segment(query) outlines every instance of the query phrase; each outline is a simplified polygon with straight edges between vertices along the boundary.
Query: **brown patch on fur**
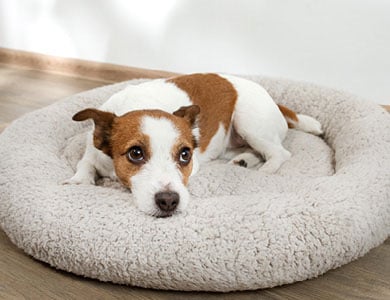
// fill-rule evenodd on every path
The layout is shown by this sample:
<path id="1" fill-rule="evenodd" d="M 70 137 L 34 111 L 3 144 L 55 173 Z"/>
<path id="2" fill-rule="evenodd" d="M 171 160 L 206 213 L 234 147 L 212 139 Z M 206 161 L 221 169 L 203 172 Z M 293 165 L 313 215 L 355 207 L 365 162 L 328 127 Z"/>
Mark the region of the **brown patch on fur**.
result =
<path id="1" fill-rule="evenodd" d="M 197 117 L 200 111 L 199 106 L 195 105 L 191 105 L 193 106 L 182 107 L 171 115 L 173 118 L 172 120 L 179 131 L 180 137 L 178 141 L 173 148 L 172 155 L 173 159 L 177 164 L 182 174 L 182 180 L 185 186 L 187 184 L 192 171 L 193 166 L 193 162 L 192 158 L 188 165 L 180 165 L 179 160 L 180 153 L 183 148 L 189 148 L 192 156 L 194 150 L 197 146 L 197 142 L 194 137 L 192 131 L 193 127 L 197 121 Z"/>
<path id="2" fill-rule="evenodd" d="M 226 131 L 228 131 L 237 98 L 237 92 L 229 81 L 216 74 L 210 74 L 194 74 L 175 77 L 167 80 L 167 82 L 173 83 L 179 88 L 187 93 L 193 104 L 198 105 L 200 109 L 199 125 L 200 135 L 199 147 L 201 152 L 204 152 L 207 148 L 212 138 L 216 133 L 219 127 L 219 124 L 222 123 Z"/>
<path id="3" fill-rule="evenodd" d="M 192 127 L 194 126 L 197 120 L 198 116 L 200 112 L 200 107 L 197 105 L 193 105 L 189 106 L 181 107 L 179 109 L 174 112 L 173 111 L 173 115 L 186 119 Z"/>
<path id="4" fill-rule="evenodd" d="M 192 141 L 187 139 L 189 138 L 179 141 L 179 143 L 175 144 L 174 148 L 173 146 L 172 156 L 175 162 L 176 162 L 179 169 L 182 174 L 182 180 L 184 185 L 187 185 L 192 171 L 193 165 L 193 160 L 192 158 L 188 165 L 183 165 L 179 162 L 181 150 L 186 147 L 190 149 L 191 155 L 193 156 L 194 147 L 192 147 L 191 142 Z"/>
<path id="5" fill-rule="evenodd" d="M 150 153 L 150 145 L 149 136 L 142 134 L 140 127 L 141 125 L 141 120 L 144 114 L 137 111 L 133 111 L 115 119 L 113 125 L 111 139 L 112 156 L 116 174 L 120 181 L 127 187 L 131 188 L 131 177 L 138 173 L 144 164 L 134 164 L 129 161 L 128 156 L 128 150 L 132 147 L 137 146 L 141 147 L 144 153 L 146 163 L 153 153 Z"/>
<path id="6" fill-rule="evenodd" d="M 184 185 L 187 186 L 188 184 L 189 178 L 191 174 L 193 165 L 193 161 L 191 160 L 190 164 L 184 167 L 181 167 L 180 169 L 182 173 L 182 180 Z"/>
<path id="7" fill-rule="evenodd" d="M 200 109 L 198 105 L 190 105 L 192 106 L 181 107 L 172 114 L 174 115 L 185 119 L 191 127 L 193 129 L 198 127 L 198 118 L 200 111 Z M 199 137 L 192 136 L 193 145 L 193 149 L 199 146 L 199 141 L 196 139 Z"/>
<path id="8" fill-rule="evenodd" d="M 288 108 L 282 105 L 280 105 L 278 104 L 279 109 L 282 113 L 286 120 L 289 128 L 295 128 L 295 124 L 299 122 L 299 120 L 296 113 Z"/>

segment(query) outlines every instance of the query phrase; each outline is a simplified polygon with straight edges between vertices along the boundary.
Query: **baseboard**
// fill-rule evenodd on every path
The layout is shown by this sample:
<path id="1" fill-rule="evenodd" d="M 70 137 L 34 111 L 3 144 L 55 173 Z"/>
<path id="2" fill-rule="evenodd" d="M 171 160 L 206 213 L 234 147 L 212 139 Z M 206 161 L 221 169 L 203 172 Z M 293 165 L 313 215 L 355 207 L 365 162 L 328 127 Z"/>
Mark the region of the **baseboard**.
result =
<path id="1" fill-rule="evenodd" d="M 118 82 L 138 78 L 164 78 L 176 75 L 178 73 L 156 70 L 145 69 L 112 64 L 76 59 L 59 57 L 24 51 L 5 48 L 0 48 L 0 63 L 48 72 L 57 73 L 109 82 Z M 390 105 L 381 105 L 389 112 L 390 112 Z"/>
<path id="2" fill-rule="evenodd" d="M 138 78 L 154 78 L 169 77 L 178 74 L 176 73 L 163 71 L 138 68 L 98 62 L 69 58 L 59 57 L 24 51 L 5 48 L 0 48 L 0 63 L 48 72 L 56 73 L 111 82 L 116 82 Z"/>

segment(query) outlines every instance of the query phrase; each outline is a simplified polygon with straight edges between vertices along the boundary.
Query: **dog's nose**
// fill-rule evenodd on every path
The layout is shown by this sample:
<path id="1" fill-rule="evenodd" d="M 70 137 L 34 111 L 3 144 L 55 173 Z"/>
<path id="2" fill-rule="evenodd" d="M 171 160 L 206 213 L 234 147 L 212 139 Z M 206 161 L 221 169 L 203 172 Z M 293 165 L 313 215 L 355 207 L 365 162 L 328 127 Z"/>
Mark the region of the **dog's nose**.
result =
<path id="1" fill-rule="evenodd" d="M 160 192 L 155 194 L 155 201 L 157 205 L 162 211 L 166 212 L 170 212 L 174 211 L 179 203 L 180 198 L 178 193 L 169 191 L 167 192 Z"/>

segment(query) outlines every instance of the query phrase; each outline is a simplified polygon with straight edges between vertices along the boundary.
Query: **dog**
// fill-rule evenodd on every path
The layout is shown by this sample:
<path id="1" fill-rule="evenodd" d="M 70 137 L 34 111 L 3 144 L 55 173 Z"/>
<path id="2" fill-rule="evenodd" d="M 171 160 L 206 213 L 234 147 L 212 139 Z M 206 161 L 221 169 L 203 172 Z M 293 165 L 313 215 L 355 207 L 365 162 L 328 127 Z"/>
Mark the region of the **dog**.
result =
<path id="1" fill-rule="evenodd" d="M 201 165 L 218 158 L 227 159 L 230 164 L 253 168 L 263 160 L 266 162 L 258 169 L 267 173 L 274 173 L 292 155 L 281 145 L 290 127 L 317 135 L 322 134 L 321 124 L 314 118 L 296 113 L 284 106 L 277 105 L 262 86 L 252 81 L 234 76 L 211 73 L 183 75 L 167 79 L 157 79 L 134 85 L 130 85 L 110 98 L 99 109 L 89 108 L 76 113 L 73 117 L 74 121 L 94 120 L 94 128 L 87 136 L 85 153 L 77 165 L 77 171 L 74 176 L 64 183 L 71 184 L 94 184 L 97 175 L 117 179 L 132 192 L 136 207 L 145 213 L 157 217 L 166 217 L 185 210 L 190 197 L 187 187 L 190 176 L 196 173 Z"/>

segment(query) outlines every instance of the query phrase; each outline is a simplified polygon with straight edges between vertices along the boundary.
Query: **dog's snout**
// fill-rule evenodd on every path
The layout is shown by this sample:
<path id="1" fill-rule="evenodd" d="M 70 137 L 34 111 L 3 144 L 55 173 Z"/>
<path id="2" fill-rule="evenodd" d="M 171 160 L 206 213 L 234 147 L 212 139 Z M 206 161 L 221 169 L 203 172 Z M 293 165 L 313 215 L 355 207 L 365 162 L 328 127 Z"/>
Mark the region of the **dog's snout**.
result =
<path id="1" fill-rule="evenodd" d="M 160 192 L 155 194 L 155 200 L 156 204 L 162 211 L 167 212 L 172 212 L 175 210 L 179 203 L 180 198 L 178 193 L 176 192 L 172 192 L 168 191 L 170 192 Z"/>

